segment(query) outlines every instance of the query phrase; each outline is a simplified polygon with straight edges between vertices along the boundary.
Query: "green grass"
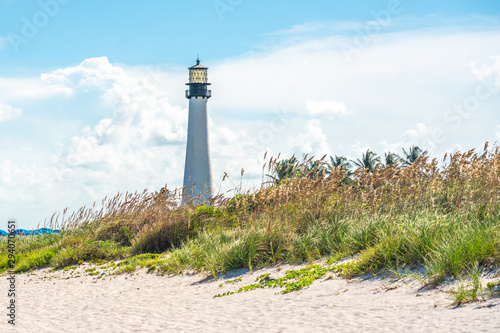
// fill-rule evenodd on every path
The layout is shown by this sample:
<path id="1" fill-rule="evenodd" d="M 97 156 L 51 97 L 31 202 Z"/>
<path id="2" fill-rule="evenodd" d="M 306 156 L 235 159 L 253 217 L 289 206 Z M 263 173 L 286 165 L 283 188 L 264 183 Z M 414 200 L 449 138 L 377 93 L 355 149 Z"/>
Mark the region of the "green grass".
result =
<path id="1" fill-rule="evenodd" d="M 339 274 L 347 278 L 372 273 L 385 269 L 396 271 L 401 266 L 427 268 L 426 284 L 438 284 L 447 277 L 462 279 L 474 278 L 477 271 L 500 260 L 500 152 L 496 149 L 479 155 L 469 152 L 456 154 L 447 159 L 446 166 L 439 169 L 435 160 L 420 158 L 410 167 L 377 169 L 373 172 L 362 170 L 347 174 L 342 169 L 335 169 L 327 176 L 291 172 L 290 177 L 267 185 L 253 193 L 240 194 L 230 199 L 218 198 L 209 206 L 178 206 L 175 202 L 176 194 L 171 192 L 118 195 L 104 203 L 106 209 L 99 211 L 82 209 L 76 213 L 60 234 L 16 238 L 16 273 L 43 267 L 63 268 L 84 261 L 126 259 L 116 267 L 121 272 L 130 272 L 145 267 L 151 272 L 179 274 L 189 270 L 206 272 L 216 278 L 227 271 L 242 268 L 253 270 L 275 263 L 303 263 L 326 257 L 329 265 L 344 257 L 355 256 L 356 260 L 336 267 Z M 456 304 L 479 299 L 485 292 L 476 284 L 465 284 L 455 291 Z M 307 286 L 320 276 L 323 268 L 314 268 L 286 285 L 294 290 Z M 7 256 L 6 237 L 0 240 L 0 272 L 7 270 Z M 255 288 L 280 283 L 268 281 L 263 285 L 259 282 Z"/>
<path id="2" fill-rule="evenodd" d="M 22 256 L 19 262 L 16 266 L 15 272 L 23 272 L 27 271 L 48 265 L 57 252 L 57 246 L 52 245 L 46 247 L 34 250 L 30 252 L 25 256 Z"/>
<path id="3" fill-rule="evenodd" d="M 490 297 L 500 297 L 500 280 L 496 281 L 487 283 L 487 287 L 486 292 Z"/>
<path id="4" fill-rule="evenodd" d="M 69 265 L 78 264 L 78 262 L 82 260 L 87 261 L 93 261 L 101 259 L 107 260 L 124 258 L 130 251 L 129 248 L 120 246 L 112 241 L 98 241 L 86 240 L 79 244 L 70 247 L 68 246 L 60 250 L 50 261 L 50 265 L 56 268 L 61 268 Z"/>
<path id="5" fill-rule="evenodd" d="M 162 265 L 163 261 L 158 254 L 141 254 L 128 258 L 116 265 L 118 269 L 116 273 L 127 273 L 132 272 L 139 268 L 143 268 L 147 267 L 149 272 L 156 270 L 157 265 Z"/>
<path id="6" fill-rule="evenodd" d="M 477 301 L 484 298 L 485 294 L 485 291 L 482 286 L 481 279 L 481 271 L 477 266 L 469 270 L 469 281 L 463 282 L 453 291 L 453 297 L 454 301 L 453 305 L 459 306 L 465 303 Z"/>

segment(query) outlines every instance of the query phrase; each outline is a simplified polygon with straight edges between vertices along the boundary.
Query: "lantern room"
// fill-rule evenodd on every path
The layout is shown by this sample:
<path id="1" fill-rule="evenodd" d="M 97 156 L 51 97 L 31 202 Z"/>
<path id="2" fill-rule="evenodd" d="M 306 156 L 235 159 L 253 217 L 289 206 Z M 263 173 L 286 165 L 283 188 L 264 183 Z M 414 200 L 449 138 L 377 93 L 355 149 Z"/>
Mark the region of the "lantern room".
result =
<path id="1" fill-rule="evenodd" d="M 186 98 L 211 98 L 211 90 L 208 90 L 207 87 L 211 83 L 208 83 L 208 77 L 207 72 L 208 68 L 200 64 L 200 60 L 199 57 L 196 61 L 196 65 L 189 67 L 189 83 L 185 83 L 190 87 L 186 92 Z"/>
<path id="2" fill-rule="evenodd" d="M 208 67 L 202 66 L 199 59 L 197 59 L 197 63 L 196 65 L 189 68 L 189 83 L 206 83 L 208 82 L 207 73 Z"/>

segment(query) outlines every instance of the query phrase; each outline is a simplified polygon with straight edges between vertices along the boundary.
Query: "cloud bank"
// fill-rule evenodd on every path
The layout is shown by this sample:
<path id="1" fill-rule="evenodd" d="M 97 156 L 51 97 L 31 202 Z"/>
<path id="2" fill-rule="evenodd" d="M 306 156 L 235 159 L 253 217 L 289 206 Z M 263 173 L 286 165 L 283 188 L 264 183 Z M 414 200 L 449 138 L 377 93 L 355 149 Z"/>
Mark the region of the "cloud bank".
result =
<path id="1" fill-rule="evenodd" d="M 10 105 L 5 104 L 1 102 L 0 103 L 0 122 L 4 122 L 12 120 L 21 116 L 22 112 L 21 108 L 14 107 Z"/>

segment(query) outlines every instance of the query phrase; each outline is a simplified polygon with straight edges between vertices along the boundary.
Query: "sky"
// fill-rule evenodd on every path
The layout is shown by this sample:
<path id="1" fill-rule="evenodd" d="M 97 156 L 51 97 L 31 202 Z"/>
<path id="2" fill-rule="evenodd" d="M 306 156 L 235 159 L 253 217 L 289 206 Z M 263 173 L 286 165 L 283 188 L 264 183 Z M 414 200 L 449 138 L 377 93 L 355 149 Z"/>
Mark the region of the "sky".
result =
<path id="1" fill-rule="evenodd" d="M 67 209 L 68 213 L 123 192 L 157 191 L 165 185 L 171 190 L 182 186 L 187 133 L 188 103 L 184 96 L 188 74 L 187 67 L 194 65 L 199 53 L 202 64 L 209 67 L 212 97 L 209 101 L 210 137 L 215 190 L 229 196 L 237 191 L 254 190 L 260 186 L 263 174 L 264 154 L 275 157 L 341 155 L 354 160 L 369 148 L 382 156 L 389 151 L 400 153 L 402 148 L 418 145 L 438 157 L 461 150 L 481 149 L 486 141 L 493 143 L 500 139 L 500 3 L 496 1 L 363 0 L 359 1 L 239 0 L 144 1 L 116 0 L 99 1 L 55 0 L 0 0 L 0 229 L 5 229 L 9 219 L 16 219 L 19 228 L 32 228 Z"/>

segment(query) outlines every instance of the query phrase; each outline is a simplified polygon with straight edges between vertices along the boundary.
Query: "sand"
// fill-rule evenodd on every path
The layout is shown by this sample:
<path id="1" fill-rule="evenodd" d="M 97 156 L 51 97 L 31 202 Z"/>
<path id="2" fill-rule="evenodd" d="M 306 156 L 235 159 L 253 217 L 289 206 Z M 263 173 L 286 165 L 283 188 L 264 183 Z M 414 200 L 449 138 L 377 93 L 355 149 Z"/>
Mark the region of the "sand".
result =
<path id="1" fill-rule="evenodd" d="M 231 272 L 216 281 L 200 274 L 167 277 L 149 273 L 143 269 L 133 274 L 90 276 L 83 274 L 90 264 L 84 264 L 73 270 L 51 272 L 45 269 L 16 276 L 16 328 L 8 324 L 6 313 L 8 284 L 5 276 L 1 277 L 0 288 L 4 305 L 0 325 L 0 332 L 252 332 L 500 332 L 500 298 L 450 308 L 452 299 L 445 287 L 429 290 L 420 290 L 421 285 L 415 279 L 407 278 L 403 281 L 392 278 L 379 278 L 345 280 L 337 277 L 319 279 L 309 288 L 287 294 L 276 294 L 279 289 L 259 289 L 219 298 L 213 296 L 255 282 L 256 276 L 268 272 L 274 277 L 280 276 L 288 269 L 296 269 L 302 266 L 287 266 L 267 268 L 252 272 L 245 270 Z M 239 276 L 243 280 L 234 284 L 223 283 Z"/>

